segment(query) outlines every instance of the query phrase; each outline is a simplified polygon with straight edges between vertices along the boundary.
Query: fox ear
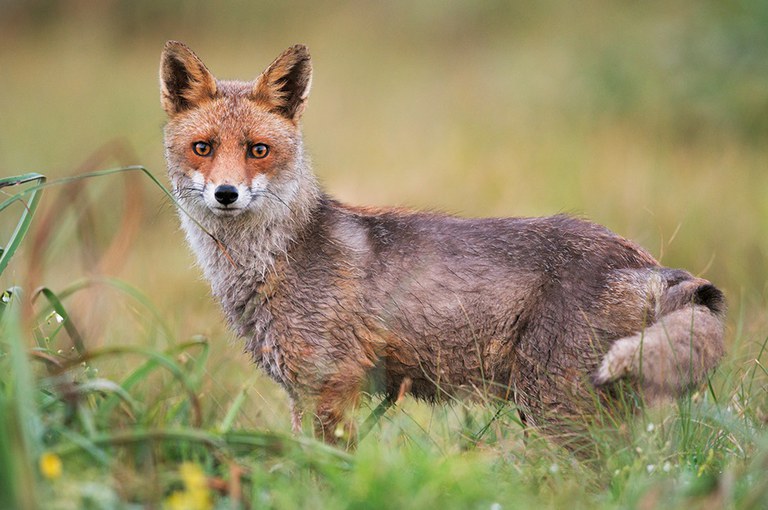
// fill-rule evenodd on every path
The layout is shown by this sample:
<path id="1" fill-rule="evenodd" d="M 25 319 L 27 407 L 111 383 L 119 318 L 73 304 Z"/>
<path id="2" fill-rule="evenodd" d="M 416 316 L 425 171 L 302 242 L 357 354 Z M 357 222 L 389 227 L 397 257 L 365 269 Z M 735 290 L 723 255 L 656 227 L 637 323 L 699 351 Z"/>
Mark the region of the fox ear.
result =
<path id="1" fill-rule="evenodd" d="M 214 97 L 217 91 L 215 79 L 202 62 L 186 45 L 177 41 L 168 41 L 165 46 L 161 58 L 160 70 L 161 102 L 167 114 L 171 116 L 194 106 L 206 99 Z"/>
<path id="2" fill-rule="evenodd" d="M 297 122 L 303 112 L 310 89 L 312 78 L 312 68 L 310 56 L 307 48 L 303 45 L 296 45 L 283 52 L 257 79 L 251 96 L 254 101 L 266 103 L 272 110 L 292 121 Z"/>

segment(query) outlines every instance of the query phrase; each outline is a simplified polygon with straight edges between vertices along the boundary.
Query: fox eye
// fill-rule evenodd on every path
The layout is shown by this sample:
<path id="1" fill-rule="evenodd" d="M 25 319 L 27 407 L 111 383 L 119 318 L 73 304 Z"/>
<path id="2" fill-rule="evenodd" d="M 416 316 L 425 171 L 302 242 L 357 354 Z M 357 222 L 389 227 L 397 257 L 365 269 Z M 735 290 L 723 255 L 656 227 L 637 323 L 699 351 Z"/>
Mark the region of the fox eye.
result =
<path id="1" fill-rule="evenodd" d="M 193 150 L 195 154 L 202 157 L 206 157 L 210 155 L 212 151 L 212 147 L 210 143 L 200 141 L 193 144 Z"/>
<path id="2" fill-rule="evenodd" d="M 269 148 L 266 144 L 260 143 L 255 144 L 251 145 L 248 151 L 248 156 L 257 159 L 261 159 L 265 157 L 269 154 Z"/>

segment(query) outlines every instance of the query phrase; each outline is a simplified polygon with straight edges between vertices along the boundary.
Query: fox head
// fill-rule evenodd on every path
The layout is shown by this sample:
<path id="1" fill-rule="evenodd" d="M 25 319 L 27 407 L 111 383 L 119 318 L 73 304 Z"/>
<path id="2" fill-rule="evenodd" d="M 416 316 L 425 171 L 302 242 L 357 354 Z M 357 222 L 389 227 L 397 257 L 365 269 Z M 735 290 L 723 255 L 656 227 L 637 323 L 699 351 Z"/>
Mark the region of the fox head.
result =
<path id="1" fill-rule="evenodd" d="M 161 103 L 168 116 L 165 132 L 165 151 L 172 188 L 178 199 L 198 216 L 225 219 L 231 217 L 272 211 L 272 215 L 282 208 L 282 214 L 289 214 L 295 201 L 314 183 L 304 152 L 299 124 L 310 89 L 312 73 L 310 57 L 306 47 L 298 44 L 286 50 L 252 82 L 217 80 L 198 57 L 184 43 L 168 41 L 162 54 L 160 68 Z"/>

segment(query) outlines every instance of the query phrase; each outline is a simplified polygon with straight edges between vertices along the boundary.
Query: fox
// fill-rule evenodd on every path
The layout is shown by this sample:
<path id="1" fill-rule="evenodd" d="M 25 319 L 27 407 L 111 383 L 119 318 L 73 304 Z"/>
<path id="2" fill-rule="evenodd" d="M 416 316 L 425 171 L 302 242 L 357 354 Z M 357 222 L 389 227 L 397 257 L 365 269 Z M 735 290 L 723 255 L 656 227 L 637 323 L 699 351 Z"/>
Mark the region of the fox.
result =
<path id="1" fill-rule="evenodd" d="M 321 188 L 304 145 L 301 124 L 312 82 L 312 64 L 307 46 L 295 45 L 282 52 L 254 81 L 218 80 L 191 49 L 179 41 L 168 41 L 162 51 L 160 67 L 161 104 L 168 118 L 164 128 L 164 146 L 170 184 L 178 205 L 181 228 L 233 332 L 245 341 L 245 352 L 285 390 L 290 400 L 292 431 L 302 433 L 304 412 L 311 413 L 315 436 L 327 442 L 354 444 L 357 430 L 353 415 L 364 396 L 379 395 L 390 402 L 407 394 L 435 404 L 478 394 L 513 404 L 526 426 L 546 430 L 573 419 L 594 416 L 600 406 L 613 400 L 619 383 L 634 386 L 647 401 L 676 397 L 700 386 L 724 356 L 725 296 L 714 284 L 683 270 L 664 267 L 645 249 L 599 225 L 574 216 L 475 218 L 400 208 L 353 206 L 338 202 Z"/>

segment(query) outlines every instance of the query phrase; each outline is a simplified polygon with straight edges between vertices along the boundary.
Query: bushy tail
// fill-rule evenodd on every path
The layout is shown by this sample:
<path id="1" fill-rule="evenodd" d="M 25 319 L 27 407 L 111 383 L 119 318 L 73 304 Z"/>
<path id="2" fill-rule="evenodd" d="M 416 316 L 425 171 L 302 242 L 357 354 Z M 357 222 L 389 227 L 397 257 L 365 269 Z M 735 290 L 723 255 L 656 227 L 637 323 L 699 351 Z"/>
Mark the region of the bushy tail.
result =
<path id="1" fill-rule="evenodd" d="M 623 377 L 635 379 L 641 383 L 647 398 L 653 399 L 676 396 L 689 389 L 698 387 L 707 373 L 717 365 L 724 352 L 723 342 L 724 328 L 724 299 L 722 293 L 706 280 L 691 278 L 667 288 L 659 301 L 657 321 L 638 334 L 616 340 L 611 346 L 593 377 L 594 385 L 601 386 Z"/>

